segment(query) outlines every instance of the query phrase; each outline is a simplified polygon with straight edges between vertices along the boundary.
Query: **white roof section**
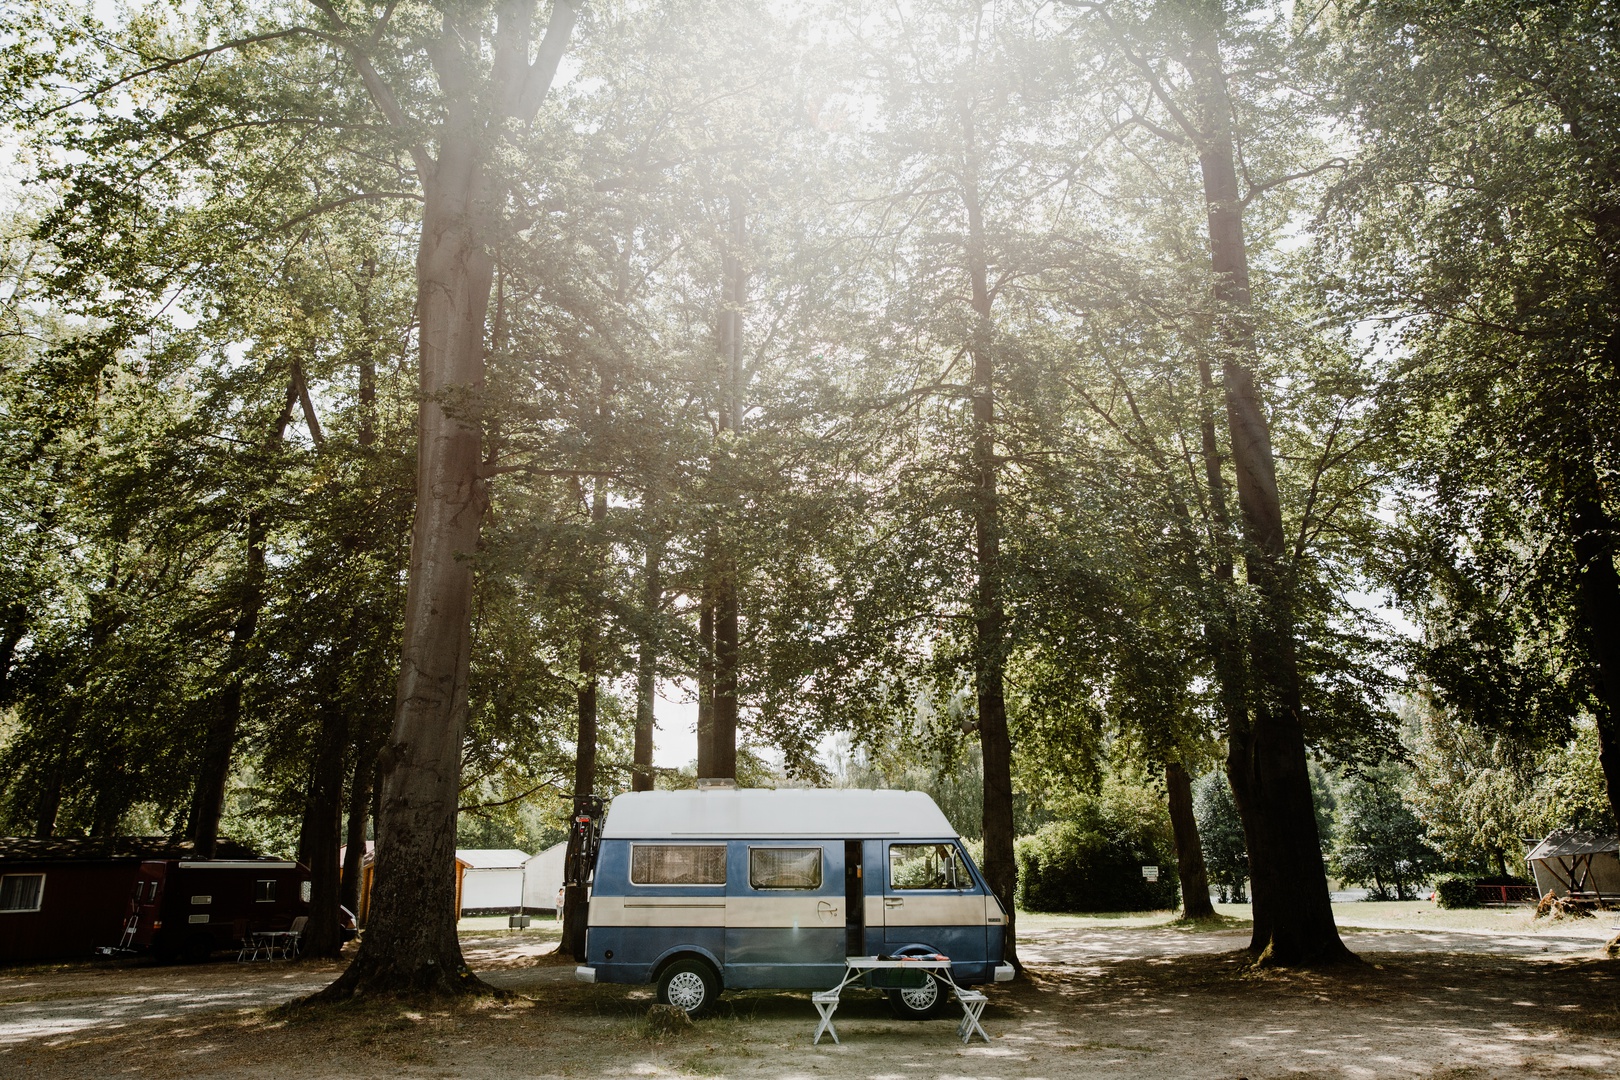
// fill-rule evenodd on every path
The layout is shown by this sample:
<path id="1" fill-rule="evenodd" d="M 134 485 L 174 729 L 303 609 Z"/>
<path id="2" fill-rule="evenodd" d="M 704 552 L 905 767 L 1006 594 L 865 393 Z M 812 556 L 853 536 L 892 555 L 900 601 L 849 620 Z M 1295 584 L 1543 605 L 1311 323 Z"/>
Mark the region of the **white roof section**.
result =
<path id="1" fill-rule="evenodd" d="M 928 795 L 918 791 L 845 789 L 721 789 L 638 792 L 620 794 L 611 803 L 602 832 L 603 839 L 804 838 L 860 839 L 865 838 L 956 838 L 957 831 Z"/>
<path id="2" fill-rule="evenodd" d="M 528 860 L 529 854 L 517 849 L 457 849 L 456 857 L 467 864 L 472 869 L 496 869 L 519 868 Z"/>
<path id="3" fill-rule="evenodd" d="M 1526 857 L 1528 862 L 1554 858 L 1573 857 L 1583 855 L 1620 853 L 1620 838 L 1572 830 L 1555 830 L 1539 843 Z"/>
<path id="4" fill-rule="evenodd" d="M 526 865 L 532 866 L 541 861 L 551 859 L 560 859 L 565 857 L 567 845 L 567 841 L 561 841 L 543 850 L 528 858 Z"/>

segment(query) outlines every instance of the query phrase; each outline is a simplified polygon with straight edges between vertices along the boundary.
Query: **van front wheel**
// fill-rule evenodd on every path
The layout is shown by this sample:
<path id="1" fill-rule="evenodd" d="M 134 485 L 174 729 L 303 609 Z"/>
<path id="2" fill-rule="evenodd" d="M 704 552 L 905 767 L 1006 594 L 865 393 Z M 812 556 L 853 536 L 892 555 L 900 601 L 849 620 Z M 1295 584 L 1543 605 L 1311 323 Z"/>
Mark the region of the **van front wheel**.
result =
<path id="1" fill-rule="evenodd" d="M 701 1015 L 711 1008 L 720 991 L 719 981 L 708 964 L 700 960 L 686 959 L 670 963 L 661 974 L 658 986 L 658 1002 L 679 1008 L 692 1017 Z"/>
<path id="2" fill-rule="evenodd" d="M 925 1020 L 936 1016 L 946 1002 L 947 992 L 944 982 L 935 976 L 929 974 L 922 985 L 916 988 L 888 989 L 887 994 L 891 1009 L 896 1017 L 903 1019 Z"/>

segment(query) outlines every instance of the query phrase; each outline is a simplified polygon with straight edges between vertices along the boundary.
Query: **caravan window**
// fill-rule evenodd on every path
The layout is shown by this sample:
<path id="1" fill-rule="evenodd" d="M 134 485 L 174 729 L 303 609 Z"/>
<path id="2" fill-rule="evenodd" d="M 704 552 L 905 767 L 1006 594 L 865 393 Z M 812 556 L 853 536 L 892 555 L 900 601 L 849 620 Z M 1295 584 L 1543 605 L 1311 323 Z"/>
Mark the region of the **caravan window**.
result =
<path id="1" fill-rule="evenodd" d="M 722 885 L 726 883 L 726 845 L 670 845 L 636 844 L 632 846 L 631 883 L 639 885 Z"/>
<path id="2" fill-rule="evenodd" d="M 972 888 L 974 883 L 959 852 L 953 844 L 938 843 L 934 844 L 893 844 L 890 849 L 890 881 L 892 889 L 958 890 Z"/>
<path id="3" fill-rule="evenodd" d="M 41 874 L 11 874 L 0 877 L 0 912 L 31 912 L 40 911 L 45 875 Z"/>
<path id="4" fill-rule="evenodd" d="M 822 883 L 822 849 L 816 848 L 750 848 L 750 886 L 756 889 L 818 889 Z"/>

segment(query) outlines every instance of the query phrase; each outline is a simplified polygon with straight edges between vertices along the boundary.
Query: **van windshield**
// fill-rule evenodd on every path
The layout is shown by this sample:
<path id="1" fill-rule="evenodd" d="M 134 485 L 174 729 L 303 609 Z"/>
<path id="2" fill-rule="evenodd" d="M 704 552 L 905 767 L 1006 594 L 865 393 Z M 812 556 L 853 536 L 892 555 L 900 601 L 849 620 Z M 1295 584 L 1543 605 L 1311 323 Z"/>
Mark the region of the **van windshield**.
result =
<path id="1" fill-rule="evenodd" d="M 916 889 L 921 890 L 961 890 L 973 887 L 973 880 L 960 853 L 954 844 L 936 843 L 932 844 L 893 844 L 890 848 L 890 887 L 896 890 Z"/>

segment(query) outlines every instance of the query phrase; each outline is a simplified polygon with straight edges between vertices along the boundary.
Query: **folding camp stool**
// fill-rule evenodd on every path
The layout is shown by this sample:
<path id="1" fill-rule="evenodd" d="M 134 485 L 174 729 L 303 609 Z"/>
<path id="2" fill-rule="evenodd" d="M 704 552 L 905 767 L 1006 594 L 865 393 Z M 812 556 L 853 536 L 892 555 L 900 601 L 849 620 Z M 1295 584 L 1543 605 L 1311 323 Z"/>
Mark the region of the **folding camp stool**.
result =
<path id="1" fill-rule="evenodd" d="M 820 1023 L 813 1039 L 813 1045 L 817 1045 L 824 1032 L 831 1036 L 835 1044 L 841 1044 L 832 1021 L 833 1014 L 840 1003 L 840 989 L 812 993 L 812 1000 L 820 1015 Z"/>
<path id="2" fill-rule="evenodd" d="M 974 1033 L 980 1035 L 989 1044 L 989 1037 L 980 1024 L 980 1018 L 988 1000 L 987 996 L 980 992 L 971 990 L 959 989 L 956 995 L 964 1010 L 964 1016 L 958 1026 L 957 1033 L 964 1043 L 970 1042 Z"/>

